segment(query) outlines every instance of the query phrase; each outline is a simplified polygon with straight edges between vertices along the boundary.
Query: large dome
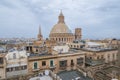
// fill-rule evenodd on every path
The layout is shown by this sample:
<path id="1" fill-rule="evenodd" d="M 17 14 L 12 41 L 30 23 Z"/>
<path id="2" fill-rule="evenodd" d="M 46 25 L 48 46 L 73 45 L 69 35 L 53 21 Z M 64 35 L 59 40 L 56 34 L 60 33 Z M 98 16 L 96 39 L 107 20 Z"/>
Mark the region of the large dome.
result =
<path id="1" fill-rule="evenodd" d="M 70 29 L 68 28 L 64 21 L 64 17 L 62 13 L 62 10 L 58 18 L 58 23 L 55 25 L 53 27 L 50 33 L 50 34 L 57 33 L 71 33 Z"/>
<path id="2" fill-rule="evenodd" d="M 51 31 L 50 34 L 55 33 L 71 33 L 70 29 L 68 28 L 66 24 L 62 23 L 59 23 L 55 25 L 54 26 Z"/>
<path id="3" fill-rule="evenodd" d="M 51 31 L 49 36 L 51 41 L 52 40 L 53 40 L 59 43 L 60 43 L 63 42 L 61 43 L 72 42 L 73 41 L 75 37 L 71 31 L 70 30 L 65 23 L 63 13 L 62 15 L 62 10 L 58 18 L 58 23 L 54 25 Z"/>

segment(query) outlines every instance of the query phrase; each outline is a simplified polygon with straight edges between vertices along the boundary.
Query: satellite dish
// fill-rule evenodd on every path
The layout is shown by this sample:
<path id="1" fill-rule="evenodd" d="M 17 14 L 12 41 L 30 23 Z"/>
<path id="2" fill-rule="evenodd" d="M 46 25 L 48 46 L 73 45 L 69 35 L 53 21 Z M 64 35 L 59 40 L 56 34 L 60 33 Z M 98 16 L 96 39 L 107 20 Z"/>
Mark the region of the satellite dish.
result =
<path id="1" fill-rule="evenodd" d="M 47 75 L 49 75 L 49 70 L 45 70 L 45 75 L 49 76 Z"/>

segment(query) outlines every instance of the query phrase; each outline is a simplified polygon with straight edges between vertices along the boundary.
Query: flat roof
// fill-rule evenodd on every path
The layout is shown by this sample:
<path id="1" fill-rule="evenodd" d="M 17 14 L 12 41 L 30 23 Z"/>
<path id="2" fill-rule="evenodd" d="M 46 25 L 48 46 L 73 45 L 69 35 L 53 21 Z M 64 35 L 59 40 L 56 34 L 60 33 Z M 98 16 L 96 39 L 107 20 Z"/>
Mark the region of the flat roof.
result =
<path id="1" fill-rule="evenodd" d="M 31 78 L 28 80 L 54 80 L 49 76 L 45 76 L 47 75 L 40 77 L 38 77 L 40 76 Z"/>
<path id="2" fill-rule="evenodd" d="M 74 54 L 72 55 L 77 54 L 79 54 L 77 53 L 82 54 L 83 54 L 83 51 L 77 50 L 69 50 L 69 52 L 63 53 L 58 53 L 58 55 L 65 55 L 65 54 L 67 55 L 72 54 L 70 55 Z M 27 57 L 32 57 L 36 56 L 40 57 L 45 56 L 55 56 L 53 54 L 45 53 L 29 53 L 31 54 Z"/>
<path id="3" fill-rule="evenodd" d="M 83 74 L 76 70 L 72 70 L 70 71 L 63 71 L 58 73 L 57 75 L 63 80 L 76 80 L 76 78 L 80 78 L 80 80 L 93 80 L 91 78 L 87 77 L 86 78 Z"/>
<path id="4" fill-rule="evenodd" d="M 78 50 L 90 52 L 101 52 L 112 51 L 119 50 L 117 49 L 111 49 L 107 48 L 99 49 L 93 49 L 87 48 L 84 48 L 80 49 L 75 49 Z"/>

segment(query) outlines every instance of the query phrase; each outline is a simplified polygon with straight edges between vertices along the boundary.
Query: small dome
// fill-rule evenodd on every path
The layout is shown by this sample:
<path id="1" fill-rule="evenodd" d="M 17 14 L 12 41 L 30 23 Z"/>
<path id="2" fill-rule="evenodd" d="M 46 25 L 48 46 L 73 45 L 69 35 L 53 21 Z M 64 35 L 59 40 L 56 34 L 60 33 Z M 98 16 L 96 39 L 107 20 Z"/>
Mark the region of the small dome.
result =
<path id="1" fill-rule="evenodd" d="M 55 33 L 71 33 L 70 29 L 68 28 L 66 24 L 62 23 L 59 23 L 55 25 L 54 26 L 51 31 L 50 34 Z"/>

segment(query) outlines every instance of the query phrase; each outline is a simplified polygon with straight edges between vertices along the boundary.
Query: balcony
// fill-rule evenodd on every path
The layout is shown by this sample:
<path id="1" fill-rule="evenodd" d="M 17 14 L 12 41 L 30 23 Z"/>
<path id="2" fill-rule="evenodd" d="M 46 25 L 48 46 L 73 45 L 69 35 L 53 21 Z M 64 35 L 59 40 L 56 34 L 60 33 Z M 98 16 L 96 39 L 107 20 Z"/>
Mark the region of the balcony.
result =
<path id="1" fill-rule="evenodd" d="M 56 66 L 51 66 L 49 67 L 51 71 L 55 70 Z"/>
<path id="2" fill-rule="evenodd" d="M 56 66 L 51 66 L 48 68 L 52 69 L 57 67 Z"/>
<path id="3" fill-rule="evenodd" d="M 103 64 L 105 63 L 105 59 L 98 59 L 96 60 L 92 59 L 88 59 L 88 57 L 85 61 L 86 64 L 88 64 L 92 66 Z"/>
<path id="4" fill-rule="evenodd" d="M 63 66 L 58 69 L 62 70 L 66 70 L 67 68 L 67 66 Z"/>

